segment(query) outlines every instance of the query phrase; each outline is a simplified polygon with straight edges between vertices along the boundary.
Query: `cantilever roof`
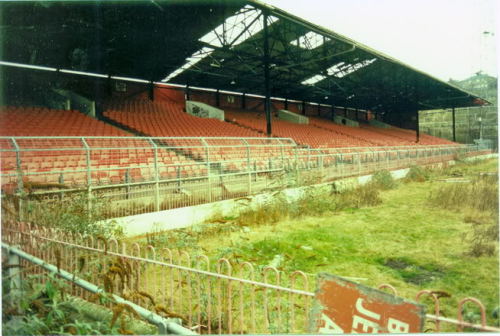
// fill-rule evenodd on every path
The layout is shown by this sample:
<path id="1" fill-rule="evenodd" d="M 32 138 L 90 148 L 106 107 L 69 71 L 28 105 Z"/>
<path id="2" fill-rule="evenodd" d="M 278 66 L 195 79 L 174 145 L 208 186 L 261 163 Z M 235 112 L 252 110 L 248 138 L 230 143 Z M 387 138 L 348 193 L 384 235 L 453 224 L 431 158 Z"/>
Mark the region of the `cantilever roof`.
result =
<path id="1" fill-rule="evenodd" d="M 264 13 L 268 15 L 270 56 L 271 96 L 380 111 L 409 112 L 418 109 L 470 106 L 482 102 L 475 96 L 359 43 L 271 6 L 252 0 L 227 0 L 193 1 L 185 0 L 109 1 L 54 1 L 2 2 L 0 8 L 3 23 L 0 27 L 2 39 L 2 61 L 30 64 L 136 78 L 256 94 L 264 95 Z"/>

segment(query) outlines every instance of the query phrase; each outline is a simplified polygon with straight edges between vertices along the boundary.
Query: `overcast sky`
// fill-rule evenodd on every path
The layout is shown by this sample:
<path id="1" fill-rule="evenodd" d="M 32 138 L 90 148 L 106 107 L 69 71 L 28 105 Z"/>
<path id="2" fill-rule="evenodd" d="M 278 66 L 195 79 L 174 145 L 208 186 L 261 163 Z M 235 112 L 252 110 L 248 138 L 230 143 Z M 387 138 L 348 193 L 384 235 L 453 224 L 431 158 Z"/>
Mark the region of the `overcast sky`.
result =
<path id="1" fill-rule="evenodd" d="M 263 0 L 263 1 L 371 47 L 418 69 L 446 81 L 451 78 L 460 80 L 468 77 L 481 70 L 491 75 L 497 76 L 497 66 L 496 45 L 499 39 L 495 31 L 498 26 L 497 20 L 498 6 L 495 0 Z M 483 34 L 489 32 L 495 35 Z"/>

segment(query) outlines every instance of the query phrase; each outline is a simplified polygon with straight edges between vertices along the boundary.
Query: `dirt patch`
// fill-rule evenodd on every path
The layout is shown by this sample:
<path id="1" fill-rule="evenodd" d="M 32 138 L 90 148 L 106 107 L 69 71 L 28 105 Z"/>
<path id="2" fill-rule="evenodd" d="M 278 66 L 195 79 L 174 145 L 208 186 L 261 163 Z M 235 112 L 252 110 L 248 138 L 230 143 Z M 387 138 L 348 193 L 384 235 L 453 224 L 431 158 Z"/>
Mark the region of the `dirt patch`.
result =
<path id="1" fill-rule="evenodd" d="M 412 261 L 408 259 L 404 258 L 390 258 L 386 259 L 383 265 L 397 271 L 404 281 L 411 284 L 420 285 L 434 281 L 444 276 L 445 272 L 443 268 L 432 264 L 419 265 Z"/>

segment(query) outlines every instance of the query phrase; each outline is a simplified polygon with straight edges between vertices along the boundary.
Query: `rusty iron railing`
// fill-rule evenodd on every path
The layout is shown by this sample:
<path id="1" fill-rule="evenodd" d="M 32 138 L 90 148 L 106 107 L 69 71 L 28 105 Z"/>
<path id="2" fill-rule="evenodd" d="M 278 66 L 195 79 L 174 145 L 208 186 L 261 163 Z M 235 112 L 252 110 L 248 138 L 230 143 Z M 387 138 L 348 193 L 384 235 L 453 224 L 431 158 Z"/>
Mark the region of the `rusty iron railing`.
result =
<path id="1" fill-rule="evenodd" d="M 164 248 L 158 251 L 152 246 L 140 247 L 137 243 L 129 244 L 121 243 L 113 239 L 107 240 L 101 237 L 83 237 L 24 223 L 11 222 L 3 224 L 2 239 L 7 244 L 20 246 L 26 252 L 92 283 L 99 284 L 107 291 L 121 296 L 147 309 L 160 306 L 174 316 L 182 318 L 188 328 L 199 333 L 225 334 L 252 333 L 308 333 L 308 319 L 314 295 L 310 287 L 312 276 L 300 271 L 288 272 L 279 271 L 275 268 L 255 266 L 247 262 L 235 262 L 225 258 L 213 259 L 201 254 L 191 255 L 187 252 Z M 415 301 L 419 301 L 426 294 L 434 301 L 434 311 L 426 316 L 428 322 L 433 322 L 432 331 L 462 331 L 465 327 L 473 330 L 500 332 L 499 328 L 487 326 L 485 309 L 481 302 L 474 298 L 467 298 L 459 302 L 457 319 L 441 316 L 439 297 L 427 289 L 417 293 Z M 479 305 L 481 312 L 481 324 L 475 324 L 464 321 L 461 310 L 464 304 L 469 302 Z M 74 294 L 89 298 L 89 293 L 74 287 Z M 389 290 L 396 294 L 396 288 L 384 283 L 380 288 Z"/>

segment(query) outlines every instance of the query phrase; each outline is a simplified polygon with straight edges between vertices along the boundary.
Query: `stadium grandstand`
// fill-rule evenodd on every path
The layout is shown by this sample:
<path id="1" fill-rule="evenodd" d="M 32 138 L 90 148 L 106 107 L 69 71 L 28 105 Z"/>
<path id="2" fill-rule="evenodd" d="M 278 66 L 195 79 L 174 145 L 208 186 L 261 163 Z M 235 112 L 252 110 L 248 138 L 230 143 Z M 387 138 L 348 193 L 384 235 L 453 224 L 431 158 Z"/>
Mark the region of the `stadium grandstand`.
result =
<path id="1" fill-rule="evenodd" d="M 460 302 L 453 292 L 459 314 L 455 321 L 443 301 L 441 315 L 439 298 L 451 298 L 447 291 L 421 289 L 427 283 L 441 285 L 448 274 L 455 285 L 477 293 L 474 278 L 456 282 L 457 273 L 449 265 L 464 256 L 451 253 L 449 258 L 434 264 L 439 255 L 428 249 L 436 244 L 434 231 L 415 222 L 426 216 L 417 211 L 413 222 L 396 219 L 402 226 L 416 228 L 430 239 L 424 244 L 404 230 L 386 228 L 385 216 L 359 211 L 384 226 L 381 230 L 363 222 L 361 240 L 351 240 L 357 230 L 330 241 L 326 231 L 338 232 L 311 218 L 329 258 L 310 246 L 310 235 L 287 223 L 295 235 L 305 237 L 308 246 L 280 237 L 280 245 L 265 244 L 274 259 L 255 267 L 240 254 L 232 234 L 271 237 L 238 220 L 248 211 L 261 228 L 261 219 L 279 212 L 288 218 L 302 212 L 303 195 L 318 199 L 330 209 L 343 206 L 341 198 L 349 188 L 369 181 L 378 172 L 408 173 L 413 166 L 444 166 L 454 160 L 492 153 L 480 143 L 459 143 L 420 132 L 418 111 L 488 105 L 485 100 L 339 34 L 257 0 L 45 1 L 0 1 L 0 79 L 0 173 L 2 212 L 2 250 L 6 312 L 3 319 L 16 327 L 40 325 L 44 334 L 49 330 L 34 313 L 56 325 L 54 333 L 100 333 L 108 325 L 111 334 L 235 334 L 310 333 L 315 306 L 312 285 L 317 269 L 289 270 L 284 260 L 297 258 L 280 250 L 281 240 L 319 268 L 339 260 L 337 251 L 344 250 L 356 258 L 356 268 L 349 274 L 357 281 L 366 275 L 353 273 L 365 266 L 358 260 L 374 259 L 373 272 L 397 274 L 397 284 L 407 280 L 403 275 L 415 268 L 416 305 L 400 299 L 389 280 L 377 288 L 392 291 L 395 296 L 370 289 L 366 297 L 390 297 L 380 306 L 388 325 L 379 330 L 374 321 L 358 322 L 359 328 L 397 332 L 409 331 L 397 318 L 415 315 L 414 329 L 437 332 L 464 329 L 499 332 L 497 327 L 488 327 L 482 302 L 469 296 Z M 384 233 L 380 247 L 386 249 L 386 240 L 401 250 L 399 238 L 408 238 L 416 248 L 415 257 L 386 259 L 366 245 L 367 240 L 377 241 L 375 231 Z M 200 245 L 190 249 L 197 237 L 205 238 L 205 227 L 215 236 L 216 256 Z M 445 255 L 456 240 L 449 240 L 450 231 L 466 232 L 448 225 L 440 228 Z M 480 306 L 482 323 L 463 320 L 474 311 L 461 309 L 466 302 Z M 352 191 L 378 203 L 378 191 L 369 184 L 367 188 Z M 373 320 L 377 314 L 358 297 L 355 307 Z M 406 195 L 404 201 L 392 189 L 406 217 L 406 199 L 425 199 L 419 194 Z M 156 332 L 135 331 L 134 324 L 141 325 L 150 322 Z M 325 319 L 325 327 L 319 331 L 343 331 Z M 287 213 L 281 206 L 294 197 L 298 200 Z M 79 320 L 82 316 L 97 321 L 98 329 Z M 334 254 L 330 248 L 342 239 L 350 245 L 346 248 L 337 246 Z M 421 262 L 416 255 L 428 253 L 433 263 Z M 472 260 L 469 255 L 463 269 L 470 275 Z M 69 310 L 71 323 L 58 323 Z M 345 202 L 350 215 L 357 200 Z M 309 190 L 338 198 L 325 200 Z M 427 315 L 423 307 L 429 303 L 436 305 Z M 265 249 L 258 247 L 248 252 L 256 255 Z M 452 178 L 450 182 L 465 182 L 465 178 Z M 282 232 L 273 222 L 272 232 Z M 479 266 L 489 271 L 483 258 Z"/>
<path id="2" fill-rule="evenodd" d="M 357 42 L 261 2 L 220 0 L 208 2 L 135 1 L 123 3 L 107 2 L 5 1 L 0 4 L 3 16 L 0 69 L 4 82 L 0 114 L 2 196 L 22 195 L 32 202 L 53 198 L 62 193 L 82 192 L 103 195 L 116 203 L 119 210 L 109 216 L 122 216 L 161 210 L 253 194 L 290 185 L 291 172 L 307 175 L 321 173 L 317 183 L 385 168 L 405 167 L 411 164 L 443 161 L 458 153 L 476 154 L 480 148 L 419 133 L 417 111 L 424 109 L 474 106 L 488 103 L 474 95 L 413 68 Z"/>

